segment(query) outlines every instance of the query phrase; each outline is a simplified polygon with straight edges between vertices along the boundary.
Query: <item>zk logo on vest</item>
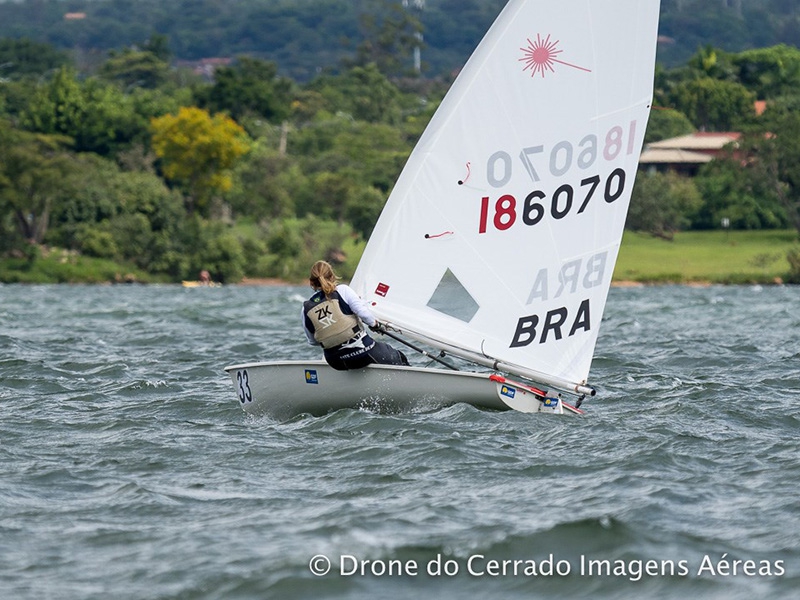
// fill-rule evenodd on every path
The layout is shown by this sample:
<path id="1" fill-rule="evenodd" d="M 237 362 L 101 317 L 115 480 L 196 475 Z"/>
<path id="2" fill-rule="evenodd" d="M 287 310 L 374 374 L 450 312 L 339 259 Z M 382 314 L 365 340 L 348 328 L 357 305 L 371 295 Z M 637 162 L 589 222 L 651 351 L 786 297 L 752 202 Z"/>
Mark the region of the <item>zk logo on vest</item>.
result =
<path id="1" fill-rule="evenodd" d="M 332 325 L 336 323 L 336 321 L 333 317 L 329 306 L 324 306 L 316 309 L 316 315 L 319 322 L 323 329 L 327 328 Z"/>

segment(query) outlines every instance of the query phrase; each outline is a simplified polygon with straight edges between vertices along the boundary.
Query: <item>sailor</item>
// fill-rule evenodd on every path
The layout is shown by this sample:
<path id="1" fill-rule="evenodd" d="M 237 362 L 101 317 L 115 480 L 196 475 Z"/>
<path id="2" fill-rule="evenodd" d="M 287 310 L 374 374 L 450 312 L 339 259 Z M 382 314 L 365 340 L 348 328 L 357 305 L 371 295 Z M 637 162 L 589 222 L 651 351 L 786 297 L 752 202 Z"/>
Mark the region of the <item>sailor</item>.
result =
<path id="1" fill-rule="evenodd" d="M 397 365 L 409 365 L 405 355 L 386 343 L 375 341 L 364 329 L 362 323 L 379 332 L 381 326 L 370 310 L 366 302 L 349 286 L 337 283 L 338 278 L 330 264 L 324 261 L 317 261 L 311 268 L 309 282 L 316 293 L 304 303 L 302 311 L 303 328 L 310 344 L 322 346 L 326 362 L 336 370 L 358 369 L 374 363 Z"/>

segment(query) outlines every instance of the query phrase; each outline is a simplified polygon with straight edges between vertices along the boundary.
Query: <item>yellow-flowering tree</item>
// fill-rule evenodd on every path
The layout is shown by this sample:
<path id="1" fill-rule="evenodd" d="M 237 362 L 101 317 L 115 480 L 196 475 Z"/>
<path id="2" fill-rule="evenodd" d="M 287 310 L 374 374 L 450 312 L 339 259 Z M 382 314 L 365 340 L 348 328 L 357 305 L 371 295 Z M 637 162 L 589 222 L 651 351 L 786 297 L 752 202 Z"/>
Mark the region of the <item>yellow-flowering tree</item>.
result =
<path id="1" fill-rule="evenodd" d="M 206 216 L 214 193 L 228 191 L 232 185 L 231 170 L 239 159 L 250 150 L 250 140 L 243 128 L 227 116 L 219 114 L 212 117 L 207 111 L 194 107 L 182 107 L 176 115 L 166 115 L 151 120 L 152 146 L 157 156 L 161 159 L 163 173 L 170 180 L 181 185 L 188 195 L 187 207 L 190 212 L 196 210 Z"/>

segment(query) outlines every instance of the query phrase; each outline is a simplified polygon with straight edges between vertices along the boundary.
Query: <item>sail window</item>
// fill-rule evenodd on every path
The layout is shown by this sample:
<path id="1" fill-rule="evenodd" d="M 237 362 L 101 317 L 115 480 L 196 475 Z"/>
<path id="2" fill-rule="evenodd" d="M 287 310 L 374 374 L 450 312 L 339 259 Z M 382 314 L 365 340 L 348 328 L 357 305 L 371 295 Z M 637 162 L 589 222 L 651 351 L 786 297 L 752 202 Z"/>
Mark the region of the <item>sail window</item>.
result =
<path id="1" fill-rule="evenodd" d="M 468 323 L 478 311 L 479 305 L 457 278 L 450 269 L 447 269 L 432 296 L 426 305 L 445 314 Z"/>

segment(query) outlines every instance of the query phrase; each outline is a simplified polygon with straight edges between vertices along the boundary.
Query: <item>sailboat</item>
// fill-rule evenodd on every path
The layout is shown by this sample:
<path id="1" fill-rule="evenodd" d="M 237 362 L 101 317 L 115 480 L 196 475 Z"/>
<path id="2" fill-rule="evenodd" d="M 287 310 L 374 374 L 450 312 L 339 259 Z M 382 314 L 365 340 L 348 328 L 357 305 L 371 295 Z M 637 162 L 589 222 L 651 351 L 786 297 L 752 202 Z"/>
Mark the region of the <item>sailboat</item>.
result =
<path id="1" fill-rule="evenodd" d="M 467 62 L 416 145 L 390 195 L 366 247 L 351 284 L 393 336 L 475 364 L 473 370 L 375 365 L 356 371 L 336 372 L 321 361 L 284 361 L 227 366 L 243 410 L 284 419 L 301 413 L 322 414 L 342 408 L 364 406 L 387 410 L 407 410 L 462 402 L 492 409 L 510 409 L 531 413 L 580 413 L 583 398 L 596 394 L 588 376 L 622 235 L 651 105 L 660 0 L 510 0 Z"/>

